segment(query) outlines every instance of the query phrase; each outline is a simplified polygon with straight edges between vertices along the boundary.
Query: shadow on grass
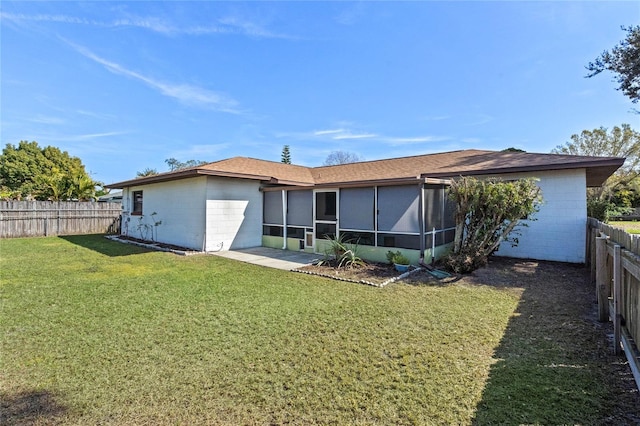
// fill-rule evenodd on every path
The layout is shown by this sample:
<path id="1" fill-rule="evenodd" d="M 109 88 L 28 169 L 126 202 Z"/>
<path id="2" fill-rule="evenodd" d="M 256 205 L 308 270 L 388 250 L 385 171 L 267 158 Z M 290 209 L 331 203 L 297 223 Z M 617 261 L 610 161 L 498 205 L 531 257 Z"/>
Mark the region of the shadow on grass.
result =
<path id="1" fill-rule="evenodd" d="M 596 321 L 593 302 L 594 297 L 586 270 L 583 266 L 549 262 L 519 261 L 511 259 L 496 261 L 492 268 L 496 277 L 478 275 L 481 283 L 522 292 L 518 306 L 494 355 L 495 363 L 491 368 L 473 423 L 477 425 L 496 424 L 635 424 L 632 420 L 638 420 L 637 395 L 626 394 L 616 382 L 624 372 L 610 350 L 606 337 L 606 326 Z"/>
<path id="2" fill-rule="evenodd" d="M 63 418 L 67 412 L 67 408 L 59 403 L 54 395 L 47 391 L 28 391 L 15 394 L 0 394 L 0 424 L 8 426 L 24 426 L 38 424 L 60 424 Z"/>
<path id="3" fill-rule="evenodd" d="M 111 257 L 127 256 L 132 255 L 151 252 L 152 250 L 142 247 L 110 240 L 106 238 L 104 234 L 94 234 L 90 235 L 82 235 L 60 236 L 58 237 L 73 244 L 92 250 L 104 255 Z"/>

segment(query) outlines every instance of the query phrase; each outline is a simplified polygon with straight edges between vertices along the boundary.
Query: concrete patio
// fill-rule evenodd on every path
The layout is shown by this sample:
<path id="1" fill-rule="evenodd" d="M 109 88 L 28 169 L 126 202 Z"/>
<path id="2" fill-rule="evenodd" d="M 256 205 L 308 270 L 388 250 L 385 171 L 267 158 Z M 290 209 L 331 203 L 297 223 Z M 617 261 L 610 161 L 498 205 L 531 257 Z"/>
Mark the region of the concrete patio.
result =
<path id="1" fill-rule="evenodd" d="M 209 252 L 209 254 L 263 266 L 283 270 L 292 270 L 321 260 L 324 256 L 316 254 L 277 249 L 265 247 L 257 247 L 245 249 L 214 252 Z"/>

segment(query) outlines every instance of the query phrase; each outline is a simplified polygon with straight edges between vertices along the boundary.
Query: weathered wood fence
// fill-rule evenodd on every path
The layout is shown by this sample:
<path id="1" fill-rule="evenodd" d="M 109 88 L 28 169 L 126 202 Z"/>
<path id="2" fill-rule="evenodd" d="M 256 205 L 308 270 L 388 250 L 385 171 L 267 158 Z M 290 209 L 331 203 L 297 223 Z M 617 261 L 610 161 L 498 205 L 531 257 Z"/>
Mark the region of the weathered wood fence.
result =
<path id="1" fill-rule="evenodd" d="M 590 266 L 592 282 L 595 283 L 599 320 L 604 321 L 612 320 L 614 327 L 614 352 L 619 353 L 624 352 L 629 362 L 637 385 L 640 390 L 640 353 L 636 344 L 640 341 L 640 235 L 632 235 L 622 230 L 589 218 L 588 223 L 587 259 Z"/>
<path id="2" fill-rule="evenodd" d="M 120 225 L 121 204 L 119 203 L 51 201 L 0 201 L 0 238 L 8 238 L 101 233 L 119 233 Z"/>

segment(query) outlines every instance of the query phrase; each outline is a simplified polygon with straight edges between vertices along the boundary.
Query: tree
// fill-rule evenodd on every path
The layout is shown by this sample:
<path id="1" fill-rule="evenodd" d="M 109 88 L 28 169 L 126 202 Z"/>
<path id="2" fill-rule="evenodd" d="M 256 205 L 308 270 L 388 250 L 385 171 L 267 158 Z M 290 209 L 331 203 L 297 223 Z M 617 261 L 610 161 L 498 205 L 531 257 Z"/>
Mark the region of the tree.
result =
<path id="1" fill-rule="evenodd" d="M 605 50 L 600 56 L 586 66 L 587 70 L 591 72 L 585 77 L 590 78 L 606 70 L 616 74 L 615 80 L 620 84 L 617 90 L 621 90 L 623 94 L 631 99 L 633 103 L 637 103 L 640 98 L 640 25 L 621 28 L 628 33 L 625 39 L 609 51 Z"/>
<path id="2" fill-rule="evenodd" d="M 165 159 L 165 163 L 169 166 L 170 171 L 175 171 L 197 166 L 202 165 L 208 163 L 206 161 L 196 160 L 189 160 L 185 162 L 181 162 L 174 158 Z"/>
<path id="3" fill-rule="evenodd" d="M 291 160 L 290 151 L 289 145 L 284 145 L 281 156 L 281 162 L 285 164 L 291 164 Z"/>
<path id="4" fill-rule="evenodd" d="M 155 169 L 149 168 L 145 168 L 145 169 L 136 173 L 136 177 L 144 177 L 156 175 L 158 174 L 158 171 Z"/>
<path id="5" fill-rule="evenodd" d="M 486 264 L 490 255 L 497 250 L 502 242 L 509 242 L 514 246 L 518 244 L 518 239 L 512 235 L 517 226 L 527 226 L 521 222 L 522 218 L 532 219 L 532 215 L 537 212 L 542 201 L 541 191 L 532 178 L 510 181 L 503 181 L 493 178 L 482 180 L 471 177 L 463 177 L 453 181 L 448 191 L 449 197 L 456 205 L 455 219 L 456 225 L 453 250 L 445 260 L 446 265 L 457 273 L 470 272 Z"/>
<path id="6" fill-rule="evenodd" d="M 599 188 L 589 190 L 589 198 L 595 198 L 610 202 L 616 190 L 627 185 L 632 181 L 637 178 L 640 172 L 640 133 L 631 129 L 630 125 L 624 123 L 619 127 L 615 125 L 610 132 L 603 126 L 592 131 L 584 130 L 579 134 L 571 135 L 571 141 L 558 146 L 551 153 L 574 155 L 626 157 L 625 164 Z"/>
<path id="7" fill-rule="evenodd" d="M 0 156 L 0 185 L 3 196 L 16 199 L 59 200 L 77 199 L 86 200 L 95 198 L 96 186 L 101 184 L 91 179 L 80 159 L 51 146 L 40 148 L 37 142 L 21 141 L 17 147 L 8 143 Z"/>
<path id="8" fill-rule="evenodd" d="M 363 161 L 363 158 L 357 154 L 349 152 L 343 151 L 333 151 L 328 155 L 323 164 L 325 166 L 338 165 L 342 164 L 355 163 L 353 162 Z"/>

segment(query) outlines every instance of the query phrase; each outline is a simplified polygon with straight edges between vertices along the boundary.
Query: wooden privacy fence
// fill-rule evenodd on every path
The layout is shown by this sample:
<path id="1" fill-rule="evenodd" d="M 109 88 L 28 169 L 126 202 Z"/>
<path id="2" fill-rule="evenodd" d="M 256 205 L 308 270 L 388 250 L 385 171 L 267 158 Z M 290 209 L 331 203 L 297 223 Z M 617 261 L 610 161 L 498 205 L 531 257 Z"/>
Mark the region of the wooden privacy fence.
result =
<path id="1" fill-rule="evenodd" d="M 0 238 L 7 238 L 104 233 L 119 233 L 120 225 L 121 203 L 81 202 L 61 201 L 57 202 L 47 201 L 0 201 Z"/>
<path id="2" fill-rule="evenodd" d="M 625 232 L 621 229 L 604 224 L 589 217 L 588 224 L 588 231 L 587 258 L 590 263 L 592 282 L 595 282 L 599 321 L 605 321 L 612 320 L 614 327 L 614 351 L 618 354 L 623 351 L 627 357 L 637 385 L 640 390 L 640 353 L 636 344 L 640 341 L 640 235 L 632 235 Z"/>

